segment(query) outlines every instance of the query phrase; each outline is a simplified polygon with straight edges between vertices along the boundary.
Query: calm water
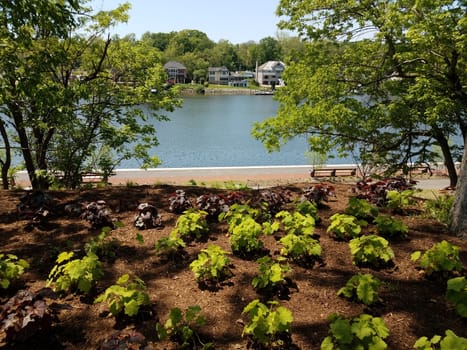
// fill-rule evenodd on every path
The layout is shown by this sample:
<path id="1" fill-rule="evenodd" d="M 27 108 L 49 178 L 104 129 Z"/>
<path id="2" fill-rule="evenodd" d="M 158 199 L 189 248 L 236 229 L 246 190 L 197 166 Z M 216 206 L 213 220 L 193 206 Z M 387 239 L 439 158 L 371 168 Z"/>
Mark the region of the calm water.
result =
<path id="1" fill-rule="evenodd" d="M 181 167 L 206 167 L 272 165 L 306 165 L 311 163 L 306 156 L 307 146 L 305 137 L 296 138 L 283 147 L 280 152 L 268 153 L 262 144 L 250 135 L 253 123 L 275 115 L 277 108 L 277 102 L 273 100 L 271 96 L 242 96 L 203 96 L 185 98 L 183 107 L 168 115 L 171 121 L 165 122 L 156 121 L 157 133 L 160 145 L 154 148 L 151 153 L 158 156 L 163 162 L 162 167 L 176 168 Z M 137 162 L 127 161 L 120 166 L 124 168 L 139 168 Z"/>

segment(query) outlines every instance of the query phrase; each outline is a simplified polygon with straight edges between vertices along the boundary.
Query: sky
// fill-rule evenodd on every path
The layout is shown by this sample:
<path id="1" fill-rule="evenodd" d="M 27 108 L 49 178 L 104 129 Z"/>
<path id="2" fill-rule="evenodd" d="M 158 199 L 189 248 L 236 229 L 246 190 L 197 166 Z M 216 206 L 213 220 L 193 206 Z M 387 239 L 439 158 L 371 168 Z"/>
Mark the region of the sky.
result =
<path id="1" fill-rule="evenodd" d="M 236 0 L 230 1 L 206 0 L 93 0 L 89 3 L 96 10 L 107 10 L 112 9 L 124 2 L 130 2 L 132 6 L 129 14 L 130 18 L 127 24 L 122 24 L 114 28 L 111 32 L 122 36 L 133 33 L 138 40 L 144 32 L 148 31 L 153 33 L 162 32 L 166 33 L 188 29 L 198 30 L 205 33 L 212 41 L 217 42 L 222 39 L 227 40 L 234 44 L 239 44 L 252 40 L 258 43 L 260 39 L 270 36 L 276 37 L 278 30 L 276 26 L 280 19 L 274 14 L 280 0 Z"/>

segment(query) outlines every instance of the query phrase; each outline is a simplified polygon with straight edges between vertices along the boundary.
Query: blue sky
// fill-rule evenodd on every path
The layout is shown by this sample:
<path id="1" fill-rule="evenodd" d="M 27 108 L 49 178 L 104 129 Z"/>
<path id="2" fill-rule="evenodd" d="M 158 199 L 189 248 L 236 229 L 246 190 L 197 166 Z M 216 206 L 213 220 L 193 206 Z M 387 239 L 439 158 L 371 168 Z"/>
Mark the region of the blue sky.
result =
<path id="1" fill-rule="evenodd" d="M 275 38 L 278 31 L 276 26 L 280 19 L 274 14 L 280 0 L 236 0 L 230 1 L 208 0 L 129 0 L 132 6 L 129 22 L 114 28 L 112 32 L 122 36 L 133 32 L 138 39 L 145 32 L 164 32 L 179 31 L 185 29 L 194 29 L 202 31 L 213 41 L 217 42 L 221 39 L 227 40 L 234 44 L 244 43 L 250 40 L 257 42 L 261 39 L 270 36 Z M 122 0 L 93 0 L 89 3 L 96 10 L 109 10 L 126 1 Z"/>

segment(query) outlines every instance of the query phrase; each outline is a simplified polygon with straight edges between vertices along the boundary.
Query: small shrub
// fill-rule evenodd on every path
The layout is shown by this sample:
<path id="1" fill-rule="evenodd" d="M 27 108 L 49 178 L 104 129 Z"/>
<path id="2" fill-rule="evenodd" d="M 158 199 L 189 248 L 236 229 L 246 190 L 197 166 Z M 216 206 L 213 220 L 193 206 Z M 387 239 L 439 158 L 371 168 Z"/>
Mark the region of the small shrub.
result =
<path id="1" fill-rule="evenodd" d="M 378 301 L 378 289 L 381 284 L 381 282 L 370 274 L 362 274 L 358 273 L 358 274 L 351 277 L 348 281 L 345 286 L 340 289 L 337 293 L 337 295 L 345 297 L 349 299 L 354 299 L 366 305 L 371 305 Z"/>
<path id="2" fill-rule="evenodd" d="M 259 219 L 261 212 L 259 209 L 253 208 L 247 204 L 241 204 L 235 203 L 230 206 L 228 211 L 222 213 L 218 216 L 219 221 L 225 221 L 228 223 L 229 229 L 228 227 L 229 232 L 232 232 L 234 227 L 241 223 L 246 216 L 250 217 L 255 221 Z"/>
<path id="3" fill-rule="evenodd" d="M 429 339 L 425 336 L 422 337 L 417 340 L 412 348 L 419 350 L 448 350 L 467 349 L 467 339 L 456 335 L 452 330 L 446 330 L 444 339 L 440 335 L 436 335 Z"/>
<path id="4" fill-rule="evenodd" d="M 377 217 L 379 212 L 377 208 L 368 202 L 367 200 L 355 197 L 350 197 L 348 203 L 347 207 L 345 208 L 344 213 L 348 215 L 353 216 L 360 220 L 364 220 L 369 223 L 373 222 L 374 218 Z"/>
<path id="5" fill-rule="evenodd" d="M 303 215 L 308 215 L 312 216 L 317 224 L 320 223 L 320 219 L 317 204 L 308 200 L 305 199 L 296 204 L 295 209 L 295 211 Z"/>
<path id="6" fill-rule="evenodd" d="M 197 197 L 196 201 L 196 205 L 198 209 L 206 212 L 208 217 L 208 218 L 217 220 L 218 216 L 222 213 L 228 211 L 229 207 L 225 198 L 226 197 L 216 194 L 204 194 Z"/>
<path id="7" fill-rule="evenodd" d="M 455 307 L 458 314 L 463 317 L 467 319 L 467 279 L 464 277 L 457 277 L 448 280 L 447 285 L 446 297 L 447 301 L 453 303 Z"/>
<path id="8" fill-rule="evenodd" d="M 186 197 L 186 193 L 182 190 L 176 190 L 169 198 L 169 210 L 173 213 L 180 214 L 188 210 L 193 207 L 193 205 L 190 200 Z"/>
<path id="9" fill-rule="evenodd" d="M 348 240 L 360 236 L 362 233 L 362 225 L 366 225 L 366 221 L 360 221 L 354 216 L 343 214 L 336 213 L 330 217 L 330 224 L 327 229 L 327 233 L 332 233 L 335 238 L 343 240 Z"/>
<path id="10" fill-rule="evenodd" d="M 315 219 L 311 215 L 307 214 L 303 214 L 296 212 L 291 213 L 287 211 L 281 211 L 275 215 L 276 219 L 279 219 L 283 227 L 286 234 L 305 235 L 313 236 L 315 229 Z"/>
<path id="11" fill-rule="evenodd" d="M 278 303 L 272 301 L 268 302 L 270 306 L 269 308 L 257 299 L 249 303 L 243 310 L 242 314 L 248 314 L 249 320 L 243 329 L 242 336 L 246 335 L 250 336 L 254 344 L 265 347 L 269 349 L 278 348 L 283 346 L 290 334 L 291 325 L 293 321 L 293 316 L 290 310 L 281 306 L 277 306 Z"/>
<path id="12" fill-rule="evenodd" d="M 415 190 L 406 190 L 400 191 L 394 190 L 390 190 L 386 192 L 386 202 L 385 206 L 390 209 L 394 212 L 401 213 L 409 206 L 414 203 L 413 196 Z"/>
<path id="13" fill-rule="evenodd" d="M 10 286 L 12 282 L 20 277 L 24 273 L 25 269 L 29 268 L 29 264 L 23 259 L 18 259 L 18 257 L 12 254 L 0 254 L 0 288 L 6 289 Z"/>
<path id="14" fill-rule="evenodd" d="M 163 255 L 167 257 L 173 257 L 178 254 L 182 252 L 184 247 L 186 246 L 185 242 L 180 238 L 180 236 L 176 230 L 172 230 L 168 237 L 163 237 L 158 240 L 155 245 L 155 253 L 158 255 Z"/>
<path id="15" fill-rule="evenodd" d="M 232 228 L 232 233 L 229 239 L 230 240 L 231 248 L 234 253 L 238 255 L 247 256 L 258 253 L 263 247 L 263 242 L 259 239 L 262 234 L 262 226 L 258 223 L 251 217 L 247 216 L 237 225 Z"/>
<path id="16" fill-rule="evenodd" d="M 259 265 L 259 274 L 252 279 L 252 285 L 255 289 L 263 291 L 267 291 L 271 292 L 281 286 L 286 285 L 285 274 L 290 271 L 290 267 L 279 262 L 274 260 L 268 256 L 264 256 L 256 260 Z"/>
<path id="17" fill-rule="evenodd" d="M 413 252 L 411 256 L 412 261 L 420 260 L 419 263 L 420 268 L 424 270 L 426 275 L 430 276 L 434 273 L 439 273 L 448 274 L 456 271 L 460 272 L 463 268 L 459 255 L 459 247 L 454 245 L 444 240 L 441 242 L 435 244 L 422 255 L 420 251 Z"/>
<path id="18" fill-rule="evenodd" d="M 87 221 L 91 224 L 93 228 L 97 228 L 110 227 L 111 229 L 115 228 L 115 220 L 112 216 L 112 212 L 110 208 L 109 208 L 104 200 L 100 200 L 98 201 L 89 203 L 85 208 L 85 209 L 81 215 L 81 218 Z"/>
<path id="19" fill-rule="evenodd" d="M 46 286 L 54 285 L 53 289 L 57 292 L 71 292 L 78 291 L 86 294 L 89 293 L 99 279 L 103 277 L 102 265 L 97 256 L 93 253 L 89 253 L 81 259 L 70 260 L 74 256 L 74 252 L 61 252 L 56 259 L 56 264 L 51 271 L 46 282 Z"/>
<path id="20" fill-rule="evenodd" d="M 425 201 L 425 212 L 426 216 L 434 219 L 441 223 L 446 225 L 449 223 L 450 213 L 454 200 L 454 195 L 441 195 L 443 196 L 438 196 L 434 199 Z"/>
<path id="21" fill-rule="evenodd" d="M 381 237 L 374 235 L 369 235 L 353 239 L 349 243 L 353 264 L 360 266 L 367 266 L 377 268 L 391 263 L 394 256 L 393 250 L 391 249 L 387 240 Z"/>
<path id="22" fill-rule="evenodd" d="M 149 229 L 153 228 L 162 227 L 162 223 L 160 215 L 159 215 L 156 207 L 148 203 L 140 203 L 137 208 L 137 213 L 134 218 L 133 222 L 135 227 L 142 230 L 145 229 Z"/>
<path id="23" fill-rule="evenodd" d="M 87 254 L 92 253 L 96 255 L 103 260 L 113 261 L 116 256 L 117 244 L 115 239 L 108 236 L 111 230 L 111 227 L 103 227 L 101 232 L 98 236 L 86 243 L 84 249 Z"/>
<path id="24" fill-rule="evenodd" d="M 277 213 L 282 210 L 283 206 L 291 201 L 289 192 L 284 190 L 264 190 L 260 192 L 261 202 L 265 203 L 267 210 L 271 215 L 275 215 Z"/>
<path id="25" fill-rule="evenodd" d="M 335 197 L 335 188 L 331 185 L 322 183 L 320 184 L 314 185 L 305 189 L 304 188 L 303 198 L 309 201 L 315 203 L 319 207 L 325 202 L 329 202 L 329 197 Z"/>
<path id="26" fill-rule="evenodd" d="M 191 240 L 195 239 L 199 240 L 203 238 L 209 231 L 209 227 L 206 218 L 207 213 L 206 212 L 194 209 L 191 209 L 184 212 L 177 220 L 175 228 L 176 233 L 179 234 L 182 239 L 186 239 Z"/>
<path id="27" fill-rule="evenodd" d="M 157 335 L 160 340 L 164 340 L 169 339 L 179 344 L 181 349 L 203 349 L 207 350 L 213 348 L 211 343 L 207 343 L 201 344 L 198 332 L 198 328 L 203 327 L 206 321 L 204 317 L 198 314 L 201 312 L 201 307 L 197 305 L 189 306 L 184 313 L 180 308 L 172 308 L 168 317 L 164 325 L 157 323 L 156 326 Z"/>
<path id="28" fill-rule="evenodd" d="M 348 320 L 339 315 L 334 314 L 329 317 L 330 323 L 330 335 L 325 338 L 321 344 L 321 350 L 344 349 L 359 349 L 366 350 L 387 349 L 387 345 L 384 340 L 389 334 L 389 330 L 382 318 L 372 316 L 367 314 L 363 314 L 350 320 Z"/>
<path id="29" fill-rule="evenodd" d="M 318 241 L 310 236 L 304 235 L 298 235 L 290 233 L 280 239 L 280 242 L 283 246 L 280 252 L 281 255 L 293 261 L 306 266 L 312 265 L 315 260 L 320 260 L 322 251 L 322 249 Z"/>
<path id="30" fill-rule="evenodd" d="M 196 259 L 190 264 L 190 268 L 194 274 L 196 280 L 200 283 L 217 283 L 222 280 L 231 273 L 228 267 L 230 263 L 230 259 L 226 256 L 227 252 L 220 247 L 212 244 L 210 244 L 207 249 L 203 249 Z"/>
<path id="31" fill-rule="evenodd" d="M 399 239 L 406 238 L 408 233 L 408 226 L 401 220 L 395 219 L 390 216 L 380 215 L 375 218 L 374 222 L 376 225 L 377 230 L 379 235 L 389 239 Z"/>
<path id="32" fill-rule="evenodd" d="M 100 295 L 94 300 L 94 303 L 106 302 L 108 304 L 110 313 L 114 316 L 117 316 L 123 312 L 126 316 L 137 316 L 141 306 L 150 304 L 149 296 L 146 292 L 146 288 L 144 282 L 135 276 L 132 280 L 128 274 L 124 274 L 117 280 L 116 284 L 109 287 Z"/>

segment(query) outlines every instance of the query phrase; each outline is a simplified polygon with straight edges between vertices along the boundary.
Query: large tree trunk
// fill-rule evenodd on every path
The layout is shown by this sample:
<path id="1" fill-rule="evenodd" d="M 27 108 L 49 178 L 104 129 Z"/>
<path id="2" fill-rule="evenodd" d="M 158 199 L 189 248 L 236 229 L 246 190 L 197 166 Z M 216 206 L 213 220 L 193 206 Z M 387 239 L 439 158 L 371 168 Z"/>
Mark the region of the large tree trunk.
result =
<path id="1" fill-rule="evenodd" d="M 451 208 L 449 230 L 451 233 L 464 238 L 467 238 L 467 143 L 467 139 L 464 139 L 464 150 L 460 172 L 459 178 L 456 187 L 455 198 L 452 209 Z"/>
<path id="2" fill-rule="evenodd" d="M 1 171 L 2 185 L 3 189 L 9 189 L 9 181 L 8 172 L 10 168 L 11 164 L 11 150 L 7 132 L 5 126 L 4 122 L 0 119 L 0 133 L 3 139 L 5 148 L 5 160 L 1 162 Z"/>
<path id="3" fill-rule="evenodd" d="M 436 133 L 435 137 L 440 147 L 443 154 L 444 164 L 448 172 L 449 177 L 450 181 L 450 187 L 454 189 L 457 185 L 458 180 L 458 176 L 454 160 L 453 160 L 451 152 L 448 141 L 442 133 Z"/>

